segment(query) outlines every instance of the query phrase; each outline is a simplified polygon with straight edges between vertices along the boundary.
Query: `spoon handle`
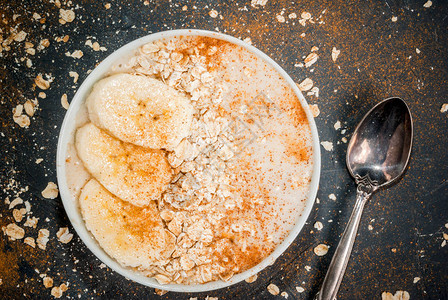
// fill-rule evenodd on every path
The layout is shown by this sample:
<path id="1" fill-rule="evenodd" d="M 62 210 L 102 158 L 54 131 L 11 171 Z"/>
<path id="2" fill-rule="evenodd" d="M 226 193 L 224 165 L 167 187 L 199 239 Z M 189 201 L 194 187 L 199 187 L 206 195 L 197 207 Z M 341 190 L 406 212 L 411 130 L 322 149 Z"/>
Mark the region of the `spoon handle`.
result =
<path id="1" fill-rule="evenodd" d="M 322 286 L 320 291 L 316 296 L 315 300 L 332 300 L 336 299 L 337 292 L 341 283 L 349 260 L 358 229 L 364 206 L 367 201 L 371 196 L 371 192 L 367 192 L 361 188 L 363 184 L 359 184 L 357 191 L 356 203 L 346 228 L 342 236 L 331 262 Z"/>

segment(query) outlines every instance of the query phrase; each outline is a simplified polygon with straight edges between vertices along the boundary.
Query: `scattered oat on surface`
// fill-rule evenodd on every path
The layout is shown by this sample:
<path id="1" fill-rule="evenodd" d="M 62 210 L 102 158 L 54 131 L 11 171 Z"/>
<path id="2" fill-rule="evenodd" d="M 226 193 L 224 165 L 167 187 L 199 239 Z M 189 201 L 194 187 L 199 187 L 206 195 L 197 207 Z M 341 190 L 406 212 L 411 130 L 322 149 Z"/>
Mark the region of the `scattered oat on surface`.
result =
<path id="1" fill-rule="evenodd" d="M 283 291 L 283 293 L 282 291 L 280 295 L 287 299 L 289 295 L 288 294 L 286 291 Z"/>
<path id="2" fill-rule="evenodd" d="M 444 233 L 442 234 L 444 239 L 447 240 L 448 240 L 448 234 Z"/>
<path id="3" fill-rule="evenodd" d="M 27 237 L 24 239 L 24 243 L 32 247 L 33 248 L 35 248 L 36 244 L 35 243 L 35 239 L 31 237 Z"/>
<path id="4" fill-rule="evenodd" d="M 425 8 L 428 8 L 432 6 L 432 2 L 433 1 L 429 0 L 423 5 Z"/>
<path id="5" fill-rule="evenodd" d="M 313 52 L 309 53 L 311 54 L 308 54 L 304 61 L 306 69 L 312 65 L 317 61 L 318 57 L 319 57 L 317 53 Z"/>
<path id="6" fill-rule="evenodd" d="M 311 14 L 308 12 L 302 12 L 301 14 L 301 18 L 307 20 L 311 19 Z"/>
<path id="7" fill-rule="evenodd" d="M 23 200 L 19 197 L 16 198 L 12 201 L 9 203 L 9 208 L 10 210 L 14 208 L 16 205 L 23 204 Z"/>
<path id="8" fill-rule="evenodd" d="M 336 199 L 335 193 L 334 195 L 333 193 L 329 195 L 328 198 L 334 201 L 336 201 L 337 197 Z"/>
<path id="9" fill-rule="evenodd" d="M 35 83 L 39 88 L 43 90 L 47 90 L 50 86 L 51 81 L 49 80 L 45 80 L 42 75 L 43 74 L 38 74 L 35 79 L 34 81 Z"/>
<path id="10" fill-rule="evenodd" d="M 208 13 L 211 18 L 216 18 L 218 16 L 218 12 L 215 10 L 213 9 L 208 12 L 210 13 Z"/>
<path id="11" fill-rule="evenodd" d="M 46 275 L 43 279 L 43 286 L 44 284 L 45 288 L 49 288 L 53 286 L 53 279 L 51 277 L 47 276 Z"/>
<path id="12" fill-rule="evenodd" d="M 24 108 L 27 115 L 31 117 L 34 115 L 36 108 L 36 103 L 34 101 L 28 100 L 24 103 Z"/>
<path id="13" fill-rule="evenodd" d="M 18 116 L 13 116 L 13 118 L 14 122 L 20 126 L 22 128 L 28 128 L 30 124 L 30 120 L 28 116 L 26 115 L 20 115 Z"/>
<path id="14" fill-rule="evenodd" d="M 446 104 L 442 104 L 442 106 L 440 110 L 442 113 L 443 113 L 448 111 L 448 103 L 444 103 Z"/>
<path id="15" fill-rule="evenodd" d="M 53 182 L 49 182 L 47 185 L 47 186 L 41 193 L 44 198 L 49 199 L 55 199 L 58 195 L 58 189 L 57 185 Z"/>
<path id="16" fill-rule="evenodd" d="M 251 0 L 251 5 L 252 7 L 256 7 L 257 5 L 261 6 L 265 6 L 268 0 Z"/>
<path id="17" fill-rule="evenodd" d="M 53 287 L 51 291 L 51 295 L 56 298 L 58 298 L 62 297 L 63 294 L 68 288 L 66 284 L 62 284 L 58 287 Z"/>
<path id="18" fill-rule="evenodd" d="M 218 300 L 218 297 L 216 297 L 206 296 L 205 300 Z"/>
<path id="19" fill-rule="evenodd" d="M 79 59 L 83 56 L 83 52 L 80 50 L 76 50 L 72 52 L 73 53 L 67 52 L 65 54 L 66 56 L 74 58 Z"/>
<path id="20" fill-rule="evenodd" d="M 9 236 L 11 239 L 12 240 L 18 240 L 24 238 L 25 233 L 24 229 L 13 223 L 7 225 L 5 231 L 4 229 L 5 234 Z"/>
<path id="21" fill-rule="evenodd" d="M 332 50 L 331 56 L 333 61 L 336 62 L 337 59 L 341 51 L 336 49 L 336 47 L 333 47 Z"/>
<path id="22" fill-rule="evenodd" d="M 66 43 L 69 39 L 69 35 L 66 35 L 62 37 L 57 37 L 54 39 L 58 42 L 62 42 Z"/>
<path id="23" fill-rule="evenodd" d="M 304 79 L 299 85 L 298 83 L 298 86 L 300 91 L 306 91 L 310 90 L 313 86 L 313 81 L 309 78 Z"/>
<path id="24" fill-rule="evenodd" d="M 73 82 L 76 83 L 77 83 L 79 76 L 79 74 L 78 73 L 74 71 L 70 71 L 69 74 L 69 76 L 73 78 Z"/>
<path id="25" fill-rule="evenodd" d="M 111 4 L 109 3 L 107 3 L 103 6 L 107 9 L 110 9 L 111 8 Z"/>
<path id="26" fill-rule="evenodd" d="M 46 93 L 44 92 L 39 92 L 38 97 L 44 99 L 46 98 Z"/>
<path id="27" fill-rule="evenodd" d="M 252 283 L 256 281 L 258 277 L 258 275 L 256 274 L 254 275 L 253 275 L 245 279 L 246 282 L 248 283 Z"/>
<path id="28" fill-rule="evenodd" d="M 314 253 L 318 256 L 323 256 L 327 254 L 329 247 L 327 245 L 323 244 L 320 244 L 314 248 Z"/>
<path id="29" fill-rule="evenodd" d="M 69 233 L 69 229 L 66 227 L 61 227 L 56 234 L 57 237 L 60 242 L 65 244 L 69 243 L 72 239 L 73 238 L 73 234 L 71 233 Z"/>
<path id="30" fill-rule="evenodd" d="M 278 295 L 280 292 L 279 288 L 274 283 L 273 285 L 272 283 L 267 286 L 267 290 L 268 290 L 270 294 L 274 295 Z"/>
<path id="31" fill-rule="evenodd" d="M 297 18 L 297 14 L 295 13 L 290 13 L 288 16 L 289 19 L 296 19 Z"/>
<path id="32" fill-rule="evenodd" d="M 327 152 L 328 151 L 332 151 L 333 149 L 333 143 L 328 141 L 322 141 L 321 144 Z"/>
<path id="33" fill-rule="evenodd" d="M 73 10 L 65 10 L 61 8 L 59 11 L 59 16 L 64 22 L 64 24 L 68 22 L 72 22 L 75 18 L 75 14 Z"/>
<path id="34" fill-rule="evenodd" d="M 317 104 L 311 104 L 313 105 L 309 105 L 309 107 L 314 118 L 316 118 L 318 115 L 319 117 L 320 111 Z"/>
<path id="35" fill-rule="evenodd" d="M 416 53 L 419 54 L 421 53 L 421 50 L 417 48 L 416 49 Z"/>
<path id="36" fill-rule="evenodd" d="M 323 229 L 323 224 L 319 221 L 318 221 L 314 223 L 314 228 L 315 228 L 320 231 L 321 230 Z"/>
<path id="37" fill-rule="evenodd" d="M 22 221 L 23 217 L 26 212 L 26 210 L 24 209 L 13 209 L 13 212 L 12 212 L 14 220 L 18 223 Z"/>
<path id="38" fill-rule="evenodd" d="M 87 40 L 85 43 L 85 45 L 89 46 L 95 51 L 105 51 L 108 49 L 104 47 L 101 47 L 97 41 L 93 42 L 93 44 L 91 40 Z"/>
<path id="39" fill-rule="evenodd" d="M 336 130 L 337 130 L 341 128 L 341 124 L 339 120 L 334 124 L 335 131 Z"/>
<path id="40" fill-rule="evenodd" d="M 32 17 L 33 17 L 34 20 L 39 21 L 37 20 L 41 19 L 41 17 L 38 13 L 34 12 Z"/>
<path id="41" fill-rule="evenodd" d="M 409 300 L 410 298 L 410 296 L 408 292 L 406 291 L 396 291 L 394 295 L 391 294 L 393 293 L 387 292 L 383 292 L 381 296 L 382 298 L 382 300 Z"/>
<path id="42" fill-rule="evenodd" d="M 19 31 L 21 32 L 16 33 L 13 38 L 13 40 L 17 42 L 21 42 L 24 41 L 27 35 L 27 33 L 23 31 Z"/>
<path id="43" fill-rule="evenodd" d="M 36 159 L 35 163 L 38 164 L 39 164 L 44 160 L 41 158 L 37 158 L 39 159 Z"/>
<path id="44" fill-rule="evenodd" d="M 34 217 L 34 215 L 31 219 L 28 215 L 26 222 L 22 225 L 29 227 L 36 228 L 37 226 L 37 225 L 39 218 Z"/>
<path id="45" fill-rule="evenodd" d="M 26 54 L 27 53 L 31 55 L 35 55 L 36 51 L 34 48 L 27 48 L 26 50 Z"/>
<path id="46" fill-rule="evenodd" d="M 277 15 L 276 18 L 278 22 L 283 23 L 286 21 L 285 17 L 282 15 Z"/>
<path id="47" fill-rule="evenodd" d="M 296 287 L 297 292 L 302 293 L 306 290 L 302 287 Z"/>
<path id="48" fill-rule="evenodd" d="M 373 226 L 370 224 L 369 223 L 368 228 L 369 231 L 373 230 Z"/>
<path id="49" fill-rule="evenodd" d="M 414 284 L 421 280 L 421 278 L 419 277 L 414 277 L 413 282 Z"/>
<path id="50" fill-rule="evenodd" d="M 307 92 L 307 95 L 310 96 L 314 95 L 317 99 L 319 96 L 319 88 L 315 86 L 314 86 L 311 90 Z"/>
<path id="51" fill-rule="evenodd" d="M 64 109 L 68 110 L 69 106 L 68 100 L 67 98 L 67 94 L 63 94 L 61 97 L 61 104 Z"/>
<path id="52" fill-rule="evenodd" d="M 46 229 L 40 229 L 38 233 L 38 237 L 36 241 L 39 248 L 43 250 L 47 249 L 46 248 L 46 245 L 49 240 L 49 231 Z"/>
<path id="53" fill-rule="evenodd" d="M 341 140 L 343 143 L 347 143 L 348 141 L 346 137 L 342 137 Z"/>

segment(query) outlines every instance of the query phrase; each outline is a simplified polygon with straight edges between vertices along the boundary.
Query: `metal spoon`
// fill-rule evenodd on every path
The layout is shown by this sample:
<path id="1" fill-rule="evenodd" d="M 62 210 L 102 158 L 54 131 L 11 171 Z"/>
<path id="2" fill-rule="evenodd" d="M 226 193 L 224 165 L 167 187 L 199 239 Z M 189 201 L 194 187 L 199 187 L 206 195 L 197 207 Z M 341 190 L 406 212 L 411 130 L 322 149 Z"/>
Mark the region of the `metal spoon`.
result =
<path id="1" fill-rule="evenodd" d="M 412 145 L 413 131 L 412 118 L 408 107 L 404 101 L 399 98 L 389 98 L 379 103 L 368 112 L 356 128 L 348 146 L 346 162 L 350 174 L 354 177 L 357 184 L 357 194 L 356 203 L 348 223 L 333 257 L 320 291 L 315 298 L 319 300 L 335 300 L 336 296 L 344 275 L 350 256 L 357 233 L 361 217 L 365 203 L 377 189 L 390 184 L 399 178 L 405 170 L 409 160 Z"/>

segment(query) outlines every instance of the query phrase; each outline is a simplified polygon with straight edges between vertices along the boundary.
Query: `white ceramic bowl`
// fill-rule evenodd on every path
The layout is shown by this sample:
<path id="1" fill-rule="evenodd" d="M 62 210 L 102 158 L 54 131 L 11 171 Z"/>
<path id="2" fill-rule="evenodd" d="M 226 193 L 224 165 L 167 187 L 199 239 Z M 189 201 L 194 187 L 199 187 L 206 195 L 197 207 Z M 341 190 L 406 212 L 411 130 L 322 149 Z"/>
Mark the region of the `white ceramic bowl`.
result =
<path id="1" fill-rule="evenodd" d="M 201 292 L 224 288 L 239 282 L 259 272 L 267 266 L 271 264 L 284 252 L 297 236 L 303 227 L 311 210 L 317 193 L 320 174 L 320 149 L 317 129 L 306 100 L 293 81 L 282 68 L 265 54 L 256 48 L 236 38 L 215 32 L 200 30 L 174 30 L 151 34 L 133 41 L 127 44 L 114 52 L 98 65 L 85 80 L 76 93 L 65 116 L 61 129 L 58 141 L 57 156 L 57 175 L 60 193 L 65 210 L 74 228 L 81 239 L 90 250 L 103 262 L 113 270 L 134 281 L 150 287 L 179 292 Z M 94 83 L 101 79 L 110 70 L 111 66 L 122 58 L 127 56 L 140 46 L 153 41 L 174 36 L 204 36 L 223 40 L 243 47 L 274 67 L 283 77 L 293 89 L 306 113 L 311 129 L 314 164 L 309 193 L 305 203 L 304 210 L 288 236 L 284 240 L 271 254 L 255 267 L 234 276 L 227 282 L 221 281 L 210 282 L 205 284 L 189 285 L 175 284 L 161 285 L 154 279 L 146 277 L 131 269 L 122 266 L 108 255 L 103 250 L 85 226 L 77 201 L 71 194 L 67 185 L 65 160 L 67 151 L 67 146 L 76 128 L 75 121 L 77 114 Z"/>

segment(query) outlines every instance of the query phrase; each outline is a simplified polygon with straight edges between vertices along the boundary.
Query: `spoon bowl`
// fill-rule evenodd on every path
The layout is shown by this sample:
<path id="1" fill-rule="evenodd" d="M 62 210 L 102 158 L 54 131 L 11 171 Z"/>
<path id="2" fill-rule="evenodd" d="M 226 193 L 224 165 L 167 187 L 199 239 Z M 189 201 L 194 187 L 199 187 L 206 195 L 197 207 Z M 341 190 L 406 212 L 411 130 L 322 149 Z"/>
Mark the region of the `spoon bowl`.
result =
<path id="1" fill-rule="evenodd" d="M 411 151 L 413 130 L 412 125 L 412 119 L 407 104 L 399 98 L 389 98 L 375 105 L 366 115 L 358 125 L 349 143 L 347 151 L 347 166 L 350 173 L 355 178 L 359 177 L 362 178 L 368 175 L 371 180 L 376 181 L 379 187 L 392 183 L 401 176 L 405 169 L 409 159 Z"/>
<path id="2" fill-rule="evenodd" d="M 335 300 L 340 285 L 348 263 L 356 236 L 364 206 L 367 201 L 376 190 L 397 180 L 404 172 L 409 161 L 412 145 L 413 131 L 412 118 L 408 107 L 404 101 L 399 98 L 388 98 L 374 106 L 364 117 L 356 128 L 348 146 L 346 161 L 349 172 L 354 177 L 357 184 L 357 196 L 355 206 L 348 223 L 333 257 L 320 291 L 315 298 L 321 300 Z"/>

